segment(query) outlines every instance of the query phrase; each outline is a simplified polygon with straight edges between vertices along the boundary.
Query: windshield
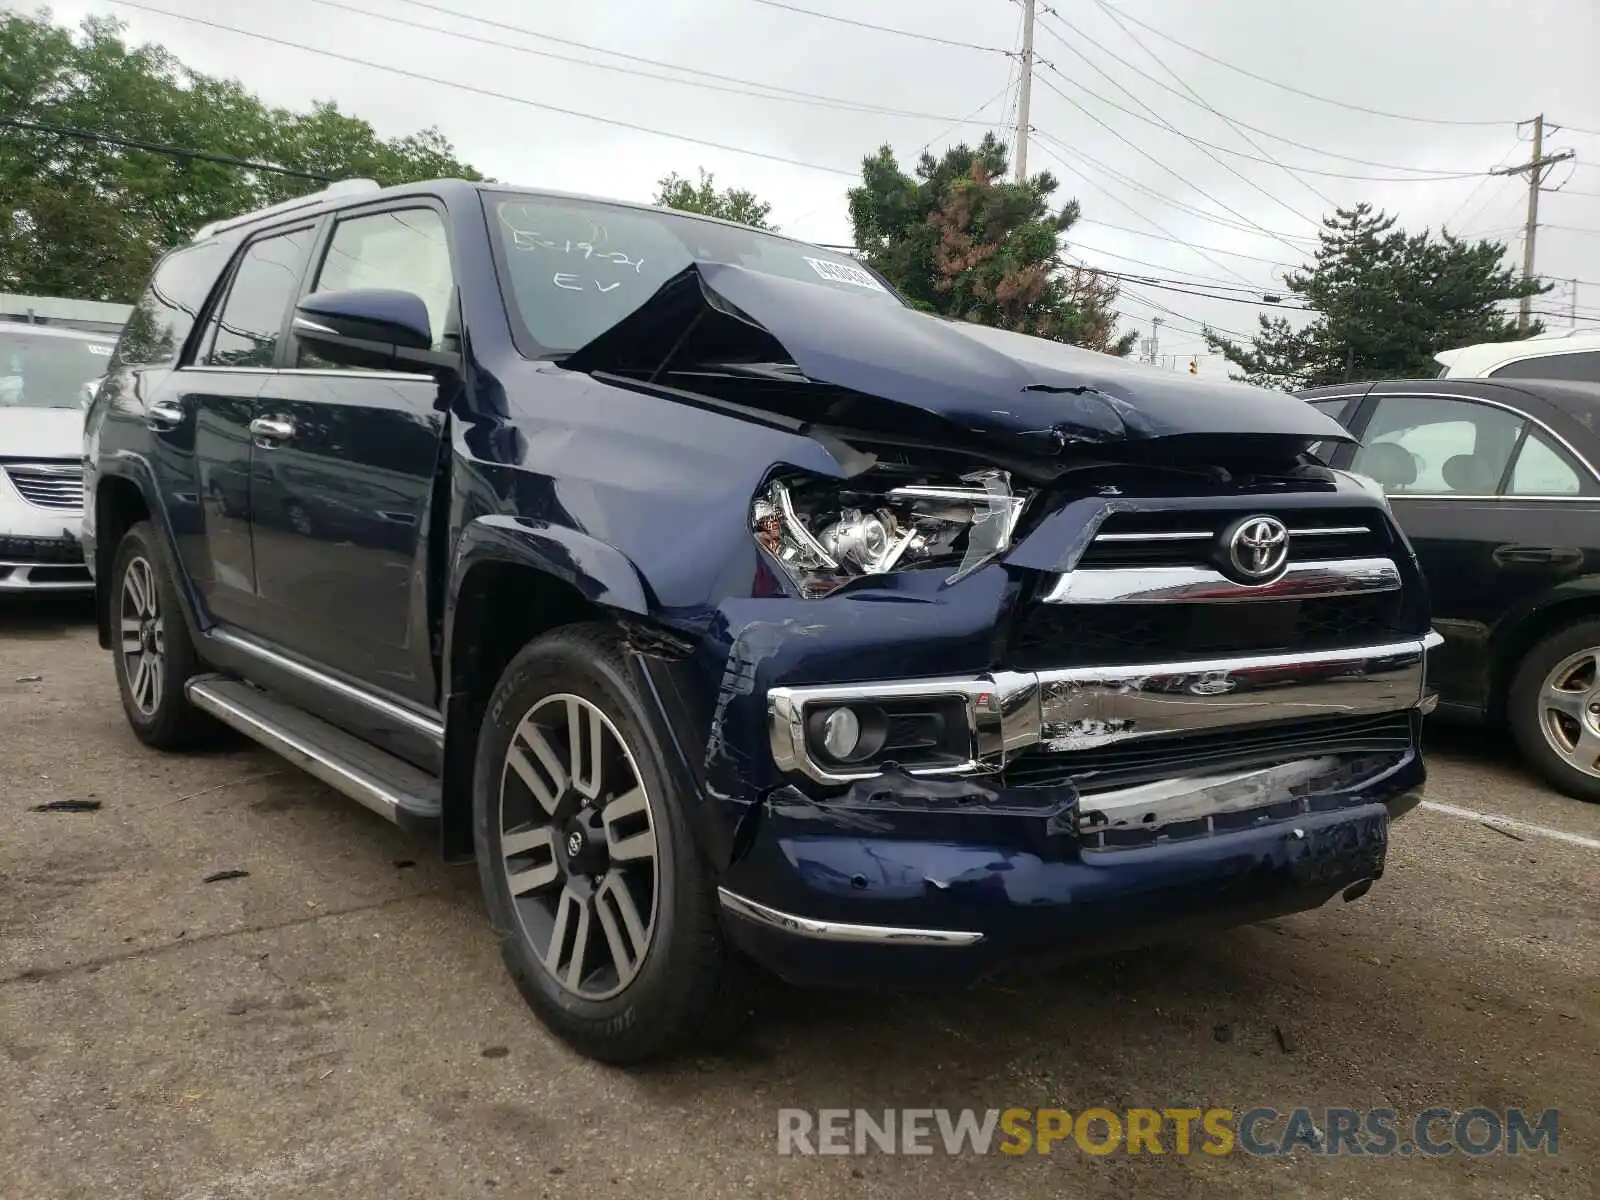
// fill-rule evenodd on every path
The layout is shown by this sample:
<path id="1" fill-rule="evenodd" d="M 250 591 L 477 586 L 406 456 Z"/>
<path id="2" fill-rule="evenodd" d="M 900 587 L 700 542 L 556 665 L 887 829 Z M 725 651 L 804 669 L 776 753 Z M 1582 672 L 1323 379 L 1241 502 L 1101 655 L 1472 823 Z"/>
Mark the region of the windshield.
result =
<path id="1" fill-rule="evenodd" d="M 83 403 L 85 385 L 97 380 L 106 372 L 113 346 L 109 340 L 56 336 L 0 327 L 0 407 L 57 408 L 77 408 Z"/>
<path id="2" fill-rule="evenodd" d="M 894 305 L 902 303 L 877 277 L 843 253 L 828 251 L 757 230 L 684 216 L 665 210 L 637 209 L 566 198 L 498 195 L 489 197 L 490 213 L 506 268 L 513 306 L 532 341 L 547 353 L 567 353 L 584 345 L 643 305 L 664 283 L 695 261 L 731 264 Z"/>

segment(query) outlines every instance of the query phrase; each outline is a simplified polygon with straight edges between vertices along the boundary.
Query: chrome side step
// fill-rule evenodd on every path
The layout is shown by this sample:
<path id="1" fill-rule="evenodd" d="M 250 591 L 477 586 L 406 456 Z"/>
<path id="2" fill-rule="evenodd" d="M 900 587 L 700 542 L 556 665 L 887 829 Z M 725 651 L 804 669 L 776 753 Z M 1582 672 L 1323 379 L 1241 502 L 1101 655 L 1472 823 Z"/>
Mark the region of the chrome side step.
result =
<path id="1" fill-rule="evenodd" d="M 248 684 L 220 675 L 206 675 L 191 680 L 185 689 L 192 704 L 387 819 L 409 827 L 436 821 L 440 812 L 440 781 L 422 770 Z"/>

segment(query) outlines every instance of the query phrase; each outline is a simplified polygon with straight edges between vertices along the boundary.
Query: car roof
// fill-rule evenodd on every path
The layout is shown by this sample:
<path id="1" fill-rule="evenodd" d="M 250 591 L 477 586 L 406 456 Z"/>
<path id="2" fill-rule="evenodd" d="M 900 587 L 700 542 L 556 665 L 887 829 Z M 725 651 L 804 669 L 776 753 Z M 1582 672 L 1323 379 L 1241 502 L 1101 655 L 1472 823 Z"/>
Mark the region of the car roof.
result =
<path id="1" fill-rule="evenodd" d="M 1308 402 L 1323 399 L 1404 393 L 1446 395 L 1497 402 L 1522 408 L 1541 407 L 1545 416 L 1558 415 L 1590 430 L 1600 427 L 1600 383 L 1575 381 L 1514 378 L 1491 379 L 1427 377 L 1354 382 L 1301 390 L 1294 393 Z"/>
<path id="2" fill-rule="evenodd" d="M 710 215 L 672 209 L 637 201 L 494 182 L 444 178 L 384 187 L 369 179 L 352 179 L 337 181 L 324 190 L 250 212 L 208 223 L 193 235 L 191 244 L 224 234 L 238 236 L 256 225 L 281 217 L 315 217 L 350 206 L 412 195 L 444 197 L 490 193 L 598 204 L 649 212 L 670 212 L 672 216 L 749 231 L 753 227 Z M 795 244 L 815 248 L 817 244 L 772 230 L 757 231 Z"/>
<path id="3" fill-rule="evenodd" d="M 1480 378 L 1493 370 L 1510 362 L 1531 358 L 1600 350 L 1600 329 L 1586 329 L 1563 331 L 1515 341 L 1479 343 L 1439 352 L 1433 358 L 1448 370 L 1448 377 Z"/>
<path id="4" fill-rule="evenodd" d="M 0 321 L 0 334 L 15 334 L 51 338 L 63 338 L 111 344 L 116 342 L 117 334 L 63 327 L 49 326 L 23 322 Z"/>

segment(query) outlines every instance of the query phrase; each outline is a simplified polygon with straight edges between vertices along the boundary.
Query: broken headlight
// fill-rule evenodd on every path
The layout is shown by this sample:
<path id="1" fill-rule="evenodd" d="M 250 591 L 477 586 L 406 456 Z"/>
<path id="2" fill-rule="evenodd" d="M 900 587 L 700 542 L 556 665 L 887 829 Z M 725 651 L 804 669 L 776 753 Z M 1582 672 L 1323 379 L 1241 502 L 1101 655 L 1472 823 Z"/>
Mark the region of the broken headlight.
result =
<path id="1" fill-rule="evenodd" d="M 753 505 L 752 524 L 757 541 L 774 556 L 804 596 L 824 596 L 852 578 L 901 570 L 950 567 L 948 582 L 954 583 L 1007 549 L 1027 497 L 1013 492 L 1006 472 L 985 470 L 954 478 L 932 478 L 907 471 L 875 473 L 851 481 L 811 478 L 775 479 Z"/>

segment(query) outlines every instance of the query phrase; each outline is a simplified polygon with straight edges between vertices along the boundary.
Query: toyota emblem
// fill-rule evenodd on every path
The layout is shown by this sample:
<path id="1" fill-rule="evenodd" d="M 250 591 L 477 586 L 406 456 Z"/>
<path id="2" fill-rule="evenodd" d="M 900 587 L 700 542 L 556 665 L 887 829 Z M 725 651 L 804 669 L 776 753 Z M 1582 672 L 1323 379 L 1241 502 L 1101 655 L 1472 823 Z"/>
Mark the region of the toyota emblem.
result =
<path id="1" fill-rule="evenodd" d="M 1287 566 L 1289 549 L 1289 531 L 1279 519 L 1266 515 L 1253 515 L 1236 522 L 1226 535 L 1225 552 L 1227 564 L 1238 579 L 1250 583 L 1267 583 L 1281 575 Z"/>
<path id="2" fill-rule="evenodd" d="M 581 832 L 573 831 L 567 841 L 566 849 L 569 857 L 577 857 L 584 850 L 584 839 Z"/>

